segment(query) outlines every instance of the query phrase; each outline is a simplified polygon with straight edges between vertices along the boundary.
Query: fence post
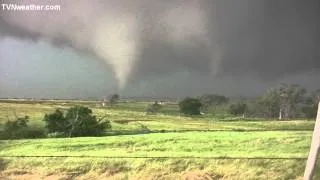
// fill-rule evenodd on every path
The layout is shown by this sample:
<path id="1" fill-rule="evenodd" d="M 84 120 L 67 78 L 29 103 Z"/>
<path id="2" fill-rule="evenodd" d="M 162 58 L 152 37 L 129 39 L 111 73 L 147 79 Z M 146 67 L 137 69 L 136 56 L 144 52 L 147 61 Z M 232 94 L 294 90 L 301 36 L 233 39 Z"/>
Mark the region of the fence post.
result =
<path id="1" fill-rule="evenodd" d="M 314 172 L 316 165 L 317 157 L 319 152 L 320 146 L 320 103 L 319 101 L 318 108 L 316 122 L 314 128 L 311 144 L 311 145 L 305 170 L 304 175 L 304 180 L 312 180 Z"/>

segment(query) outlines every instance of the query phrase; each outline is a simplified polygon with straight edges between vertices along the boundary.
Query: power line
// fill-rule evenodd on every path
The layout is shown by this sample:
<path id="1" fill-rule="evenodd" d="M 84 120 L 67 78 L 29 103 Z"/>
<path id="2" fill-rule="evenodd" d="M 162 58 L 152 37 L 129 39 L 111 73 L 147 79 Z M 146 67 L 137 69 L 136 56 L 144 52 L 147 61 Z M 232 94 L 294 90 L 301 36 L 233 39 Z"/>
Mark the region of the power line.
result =
<path id="1" fill-rule="evenodd" d="M 127 135 L 141 135 L 148 134 L 167 133 L 175 133 L 194 132 L 299 132 L 311 132 L 314 130 L 308 129 L 276 129 L 272 130 L 260 129 L 249 129 L 245 130 L 239 129 L 228 130 L 218 129 L 188 129 L 184 130 L 163 130 L 149 131 L 143 132 L 125 131 L 113 131 L 107 132 L 103 135 L 105 136 L 99 136 L 102 137 L 114 136 Z"/>
<path id="2" fill-rule="evenodd" d="M 304 157 L 205 157 L 185 156 L 177 157 L 161 156 L 157 156 L 159 157 L 153 156 L 105 156 L 0 156 L 0 158 L 91 158 L 110 159 L 210 159 L 229 160 L 227 159 L 234 160 L 242 159 L 247 160 L 305 160 L 308 158 Z"/>

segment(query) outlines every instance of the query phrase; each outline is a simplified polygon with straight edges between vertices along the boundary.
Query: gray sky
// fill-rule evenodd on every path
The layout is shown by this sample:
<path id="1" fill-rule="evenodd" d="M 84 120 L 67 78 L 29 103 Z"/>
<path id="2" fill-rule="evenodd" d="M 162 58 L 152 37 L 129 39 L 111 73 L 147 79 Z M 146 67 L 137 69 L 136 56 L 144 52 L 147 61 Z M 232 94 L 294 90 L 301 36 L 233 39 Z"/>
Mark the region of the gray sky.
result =
<path id="1" fill-rule="evenodd" d="M 177 97 L 197 95 L 205 93 L 216 93 L 232 96 L 254 96 L 281 82 L 298 83 L 308 88 L 319 88 L 320 68 L 320 2 L 316 0 L 284 0 L 280 1 L 260 0 L 205 0 L 201 1 L 185 0 L 160 1 L 152 0 L 119 1 L 113 0 L 89 0 L 49 1 L 43 0 L 41 4 L 61 4 L 61 11 L 7 11 L 0 8 L 0 97 L 52 97 L 57 98 L 94 97 L 99 98 L 115 92 L 125 96 L 166 96 Z M 21 1 L 0 0 L 1 4 L 7 4 Z M 31 4 L 39 4 L 39 1 L 29 0 Z"/>

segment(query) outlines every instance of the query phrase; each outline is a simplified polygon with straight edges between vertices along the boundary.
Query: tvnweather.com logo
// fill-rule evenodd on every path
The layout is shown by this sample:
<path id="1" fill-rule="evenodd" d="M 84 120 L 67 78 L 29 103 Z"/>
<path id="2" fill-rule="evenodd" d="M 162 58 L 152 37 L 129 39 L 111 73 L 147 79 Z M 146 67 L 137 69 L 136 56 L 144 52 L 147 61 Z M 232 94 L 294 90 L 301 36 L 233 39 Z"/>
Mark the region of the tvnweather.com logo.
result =
<path id="1" fill-rule="evenodd" d="M 45 5 L 29 4 L 25 4 L 7 3 L 4 3 L 0 4 L 0 9 L 4 11 L 59 11 L 61 10 L 61 6 L 59 5 Z"/>

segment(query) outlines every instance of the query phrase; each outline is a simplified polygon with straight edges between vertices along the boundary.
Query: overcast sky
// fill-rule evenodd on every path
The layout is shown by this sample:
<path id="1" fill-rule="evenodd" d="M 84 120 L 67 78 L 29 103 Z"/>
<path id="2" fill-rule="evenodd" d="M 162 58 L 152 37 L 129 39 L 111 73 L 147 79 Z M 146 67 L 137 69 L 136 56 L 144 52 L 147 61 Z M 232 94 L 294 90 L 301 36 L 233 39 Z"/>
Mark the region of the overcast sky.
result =
<path id="1" fill-rule="evenodd" d="M 320 0 L 284 0 L 280 1 L 260 0 L 172 0 L 168 1 L 150 0 L 73 0 L 63 1 L 53 0 L 49 1 L 43 0 L 41 4 L 60 5 L 61 11 L 8 11 L 0 8 L 0 97 L 70 98 L 100 98 L 116 92 L 123 96 L 160 96 L 179 97 L 200 95 L 204 93 L 215 93 L 231 96 L 254 96 L 282 82 L 297 83 L 311 89 L 320 88 Z M 39 4 L 39 1 L 32 0 L 26 1 L 0 0 L 1 4 L 16 3 L 24 3 Z"/>

